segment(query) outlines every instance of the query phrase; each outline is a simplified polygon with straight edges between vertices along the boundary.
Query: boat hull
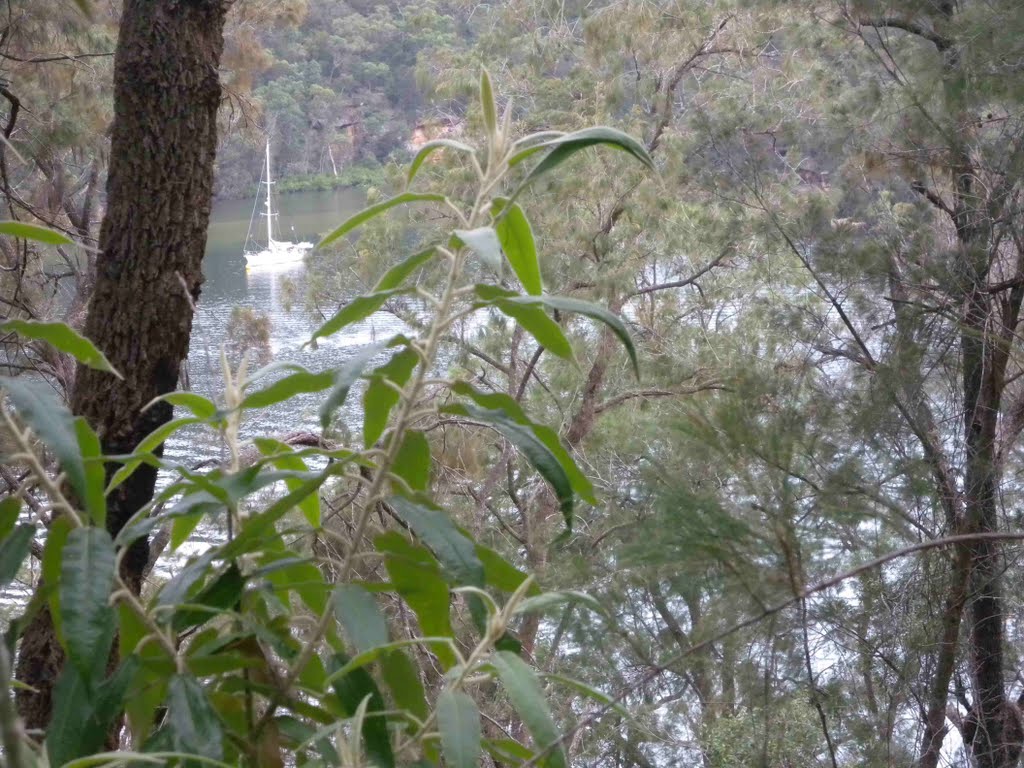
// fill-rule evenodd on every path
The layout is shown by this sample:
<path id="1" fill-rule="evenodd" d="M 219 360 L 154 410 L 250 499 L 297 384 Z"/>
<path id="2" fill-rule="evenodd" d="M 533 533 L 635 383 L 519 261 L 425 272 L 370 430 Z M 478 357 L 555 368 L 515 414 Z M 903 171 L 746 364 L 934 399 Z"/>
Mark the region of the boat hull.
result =
<path id="1" fill-rule="evenodd" d="M 244 253 L 247 269 L 301 264 L 304 260 L 305 255 L 313 248 L 313 243 L 290 243 L 273 241 L 269 248 L 258 251 Z"/>

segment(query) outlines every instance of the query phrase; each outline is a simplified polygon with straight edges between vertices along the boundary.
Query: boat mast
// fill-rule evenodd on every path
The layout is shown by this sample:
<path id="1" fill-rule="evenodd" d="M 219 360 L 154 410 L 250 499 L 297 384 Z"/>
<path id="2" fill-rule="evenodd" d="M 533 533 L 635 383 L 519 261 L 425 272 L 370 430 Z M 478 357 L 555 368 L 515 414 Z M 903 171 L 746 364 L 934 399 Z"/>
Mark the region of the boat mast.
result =
<path id="1" fill-rule="evenodd" d="M 273 242 L 272 233 L 272 222 L 273 214 L 272 210 L 271 189 L 272 181 L 271 177 L 270 150 L 270 143 L 268 135 L 266 146 L 266 179 L 267 189 L 266 210 L 267 224 L 268 248 L 270 248 Z"/>

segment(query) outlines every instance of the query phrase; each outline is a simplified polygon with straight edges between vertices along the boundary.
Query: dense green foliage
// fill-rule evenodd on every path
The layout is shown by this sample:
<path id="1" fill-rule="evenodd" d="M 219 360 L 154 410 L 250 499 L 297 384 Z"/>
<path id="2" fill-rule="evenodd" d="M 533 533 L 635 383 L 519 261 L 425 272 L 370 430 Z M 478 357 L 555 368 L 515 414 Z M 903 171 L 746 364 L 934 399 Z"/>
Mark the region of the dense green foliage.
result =
<path id="1" fill-rule="evenodd" d="M 309 259 L 309 308 L 330 307 L 321 338 L 379 311 L 394 314 L 419 336 L 363 348 L 339 371 L 282 370 L 264 381 L 226 369 L 223 403 L 178 394 L 179 427 L 210 426 L 234 446 L 232 468 L 180 472 L 146 530 L 168 527 L 172 545 L 184 545 L 203 515 L 237 513 L 231 541 L 146 591 L 140 611 L 122 607 L 122 648 L 153 634 L 123 678 L 72 663 L 96 724 L 111 721 L 110 697 L 132 702 L 133 749 L 192 751 L 260 763 L 279 745 L 331 765 L 445 760 L 445 765 L 709 766 L 1016 766 L 1023 743 L 1019 563 L 1024 384 L 1019 312 L 1024 292 L 1024 118 L 1024 15 L 1013 0 L 732 1 L 670 0 L 375 3 L 307 0 L 275 8 L 242 2 L 232 36 L 240 96 L 226 106 L 220 189 L 236 194 L 255 185 L 263 120 L 276 125 L 275 160 L 296 190 L 366 182 L 369 213 L 332 234 Z M 15 138 L 36 189 L 54 188 L 37 147 L 58 154 L 60 167 L 83 169 L 102 143 L 104 64 L 71 84 L 36 76 L 30 92 L 55 132 Z M 26 419 L 47 447 L 2 444 L 43 485 L 57 458 L 82 503 L 101 510 L 88 431 L 31 404 Z M 246 446 L 231 442 L 237 416 L 300 392 L 323 392 L 324 445 L 292 451 L 270 436 Z M 8 264 L 48 265 L 0 276 L 12 317 L 56 320 L 46 270 L 66 247 L 2 239 Z M 9 325 L 10 359 L 61 386 L 66 357 L 99 361 L 84 340 L 43 325 Z M 23 517 L 6 501 L 0 574 L 13 580 L 32 543 Z M 67 569 L 106 567 L 107 544 L 55 525 L 46 550 L 74 546 Z M 599 124 L 624 133 L 544 135 L 554 143 L 515 162 L 496 138 Z M 83 599 L 70 657 L 84 659 L 103 643 L 104 607 Z M 404 147 L 417 125 L 459 126 L 416 154 Z M 85 243 L 67 213 L 54 205 L 17 216 L 58 226 Z M 97 121 L 74 120 L 38 97 L 57 87 Z M 100 19 L 63 30 L 77 46 L 111 35 Z M 333 416 L 343 401 L 362 397 L 355 433 Z M 481 61 L 492 71 L 497 101 L 477 98 Z M 247 500 L 271 479 L 285 483 L 289 495 Z M 610 139 L 626 152 L 589 152 L 592 138 Z M 24 386 L 19 376 L 7 394 L 16 409 Z M 159 706 L 164 728 L 145 741 Z M 17 481 L 25 500 L 45 495 Z M 41 552 L 44 576 L 60 570 Z M 167 683 L 139 689 L 148 673 Z"/>

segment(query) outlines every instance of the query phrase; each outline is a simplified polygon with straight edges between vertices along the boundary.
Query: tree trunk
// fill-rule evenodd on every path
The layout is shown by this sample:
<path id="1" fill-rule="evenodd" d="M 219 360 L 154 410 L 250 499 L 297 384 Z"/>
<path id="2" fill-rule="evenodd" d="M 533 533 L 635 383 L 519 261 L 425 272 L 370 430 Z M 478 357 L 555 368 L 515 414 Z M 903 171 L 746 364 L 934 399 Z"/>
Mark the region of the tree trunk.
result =
<path id="1" fill-rule="evenodd" d="M 188 351 L 194 304 L 202 281 L 201 267 L 211 206 L 218 109 L 221 96 L 218 72 L 228 0 L 125 0 L 115 61 L 115 109 L 107 190 L 107 211 L 102 225 L 95 286 L 84 330 L 123 375 L 124 379 L 79 366 L 71 406 L 98 431 L 106 454 L 130 454 L 143 437 L 171 418 L 173 408 L 163 403 L 142 411 L 152 399 L 176 388 L 180 366 Z M 64 660 L 48 612 L 42 611 L 25 631 L 19 656 L 18 678 L 34 690 L 18 690 L 18 707 L 28 728 L 44 729 L 51 717 L 51 692 Z M 108 499 L 107 527 L 113 535 L 152 497 L 157 472 L 145 464 Z M 138 592 L 148 557 L 148 542 L 140 539 L 124 557 L 122 576 Z"/>

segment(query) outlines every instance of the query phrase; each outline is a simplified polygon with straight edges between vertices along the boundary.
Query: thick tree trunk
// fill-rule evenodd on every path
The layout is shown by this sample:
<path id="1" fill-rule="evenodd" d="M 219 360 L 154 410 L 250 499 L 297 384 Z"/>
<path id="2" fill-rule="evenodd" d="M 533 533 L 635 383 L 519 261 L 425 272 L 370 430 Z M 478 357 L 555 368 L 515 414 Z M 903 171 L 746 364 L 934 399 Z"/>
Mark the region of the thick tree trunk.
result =
<path id="1" fill-rule="evenodd" d="M 221 96 L 218 72 L 228 0 L 125 0 L 115 61 L 115 107 L 105 213 L 95 285 L 84 330 L 124 376 L 123 380 L 89 368 L 79 367 L 71 407 L 97 430 L 107 454 L 129 454 L 144 436 L 171 418 L 171 407 L 163 404 L 142 411 L 152 399 L 176 388 L 180 366 L 188 351 L 194 304 L 202 281 L 201 267 L 211 206 L 218 108 Z M 49 615 L 42 611 L 26 630 L 19 655 L 18 678 L 34 690 L 18 690 L 18 706 L 28 728 L 45 728 L 51 716 L 51 691 L 64 660 Z M 152 497 L 156 471 L 144 465 L 108 499 L 108 527 L 113 535 Z M 123 577 L 138 591 L 149 553 L 144 539 L 134 544 L 123 560 Z"/>

